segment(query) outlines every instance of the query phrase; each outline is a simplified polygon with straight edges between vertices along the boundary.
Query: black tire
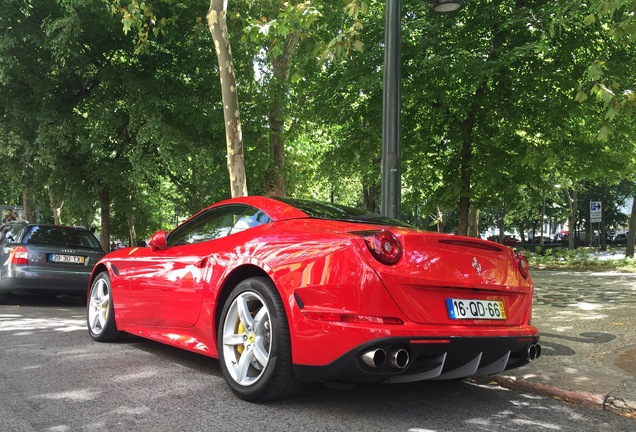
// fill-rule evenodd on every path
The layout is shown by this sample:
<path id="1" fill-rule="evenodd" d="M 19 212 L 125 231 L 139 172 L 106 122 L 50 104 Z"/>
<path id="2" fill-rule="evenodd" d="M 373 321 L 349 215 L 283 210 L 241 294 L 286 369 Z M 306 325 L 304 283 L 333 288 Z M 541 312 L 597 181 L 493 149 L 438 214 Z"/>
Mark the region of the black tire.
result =
<path id="1" fill-rule="evenodd" d="M 104 271 L 97 276 L 92 283 L 87 302 L 87 324 L 90 336 L 93 340 L 101 342 L 106 342 L 122 340 L 126 337 L 126 333 L 118 331 L 115 321 L 114 307 L 112 300 L 111 284 L 108 272 Z"/>
<path id="2" fill-rule="evenodd" d="M 218 329 L 218 344 L 219 360 L 224 378 L 231 389 L 239 398 L 248 401 L 260 402 L 291 397 L 302 390 L 303 384 L 294 377 L 292 366 L 291 347 L 288 323 L 284 307 L 273 281 L 265 277 L 253 277 L 243 281 L 233 289 L 223 307 Z"/>
<path id="3" fill-rule="evenodd" d="M 4 304 L 6 300 L 7 296 L 7 293 L 0 293 L 0 304 Z"/>

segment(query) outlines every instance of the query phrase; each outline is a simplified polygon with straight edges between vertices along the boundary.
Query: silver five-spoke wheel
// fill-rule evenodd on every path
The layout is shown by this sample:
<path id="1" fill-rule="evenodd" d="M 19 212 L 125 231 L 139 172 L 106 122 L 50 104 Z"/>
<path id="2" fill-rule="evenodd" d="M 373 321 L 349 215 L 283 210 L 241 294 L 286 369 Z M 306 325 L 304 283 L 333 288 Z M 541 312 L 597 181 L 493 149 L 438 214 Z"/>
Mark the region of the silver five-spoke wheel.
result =
<path id="1" fill-rule="evenodd" d="M 290 397 L 302 389 L 302 383 L 295 378 L 293 370 L 290 335 L 285 307 L 274 283 L 268 277 L 251 277 L 237 284 L 223 303 L 217 333 L 219 359 L 224 378 L 234 393 L 244 400 L 261 401 Z"/>
<path id="2" fill-rule="evenodd" d="M 87 312 L 87 323 L 90 336 L 95 340 L 102 342 L 120 340 L 125 338 L 126 334 L 118 330 L 115 321 L 115 314 L 111 287 L 111 283 L 108 272 L 104 271 L 95 277 L 92 283 L 88 297 Z"/>
<path id="3" fill-rule="evenodd" d="M 271 348 L 271 334 L 270 313 L 263 299 L 257 294 L 253 292 L 245 292 L 240 294 L 235 298 L 230 307 L 223 325 L 223 346 L 225 366 L 234 381 L 243 386 L 249 386 L 258 380 L 269 363 Z"/>
<path id="4" fill-rule="evenodd" d="M 91 332 L 95 335 L 101 334 L 106 324 L 108 317 L 110 302 L 110 290 L 107 281 L 103 278 L 98 278 L 93 285 L 88 302 L 88 324 Z"/>

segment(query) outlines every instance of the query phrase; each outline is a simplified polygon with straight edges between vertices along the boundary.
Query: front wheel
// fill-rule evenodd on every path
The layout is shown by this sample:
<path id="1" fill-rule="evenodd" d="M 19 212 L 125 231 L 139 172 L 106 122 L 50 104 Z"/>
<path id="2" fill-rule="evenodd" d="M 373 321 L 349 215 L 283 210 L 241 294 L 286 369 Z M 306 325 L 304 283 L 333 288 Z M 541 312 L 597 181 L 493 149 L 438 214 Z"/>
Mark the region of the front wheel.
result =
<path id="1" fill-rule="evenodd" d="M 87 323 L 90 336 L 96 341 L 103 342 L 121 340 L 125 338 L 126 334 L 117 330 L 115 319 L 115 315 L 112 300 L 111 284 L 108 272 L 104 271 L 95 278 L 91 286 L 87 304 Z"/>
<path id="2" fill-rule="evenodd" d="M 270 279 L 263 277 L 248 278 L 236 286 L 231 293 L 223 308 L 218 331 L 219 359 L 224 378 L 234 393 L 243 400 L 254 401 L 264 401 L 289 397 L 302 390 L 302 383 L 293 377 L 289 328 L 284 307 L 276 288 Z"/>

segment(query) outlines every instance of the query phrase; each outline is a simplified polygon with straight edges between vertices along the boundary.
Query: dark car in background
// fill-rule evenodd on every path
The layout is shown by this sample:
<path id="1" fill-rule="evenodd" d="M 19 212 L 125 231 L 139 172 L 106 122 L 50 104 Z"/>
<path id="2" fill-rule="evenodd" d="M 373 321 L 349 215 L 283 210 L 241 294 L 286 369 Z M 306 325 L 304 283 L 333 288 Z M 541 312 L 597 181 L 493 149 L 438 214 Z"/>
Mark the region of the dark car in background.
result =
<path id="1" fill-rule="evenodd" d="M 0 229 L 0 303 L 4 300 L 7 294 L 13 292 L 28 292 L 54 294 L 65 293 L 73 293 L 85 295 L 92 267 L 105 253 L 95 235 L 86 228 L 41 224 L 17 223 L 4 224 Z"/>
<path id="2" fill-rule="evenodd" d="M 621 233 L 614 236 L 611 240 L 611 244 L 616 245 L 620 245 L 624 246 L 628 243 L 627 242 L 628 233 Z"/>

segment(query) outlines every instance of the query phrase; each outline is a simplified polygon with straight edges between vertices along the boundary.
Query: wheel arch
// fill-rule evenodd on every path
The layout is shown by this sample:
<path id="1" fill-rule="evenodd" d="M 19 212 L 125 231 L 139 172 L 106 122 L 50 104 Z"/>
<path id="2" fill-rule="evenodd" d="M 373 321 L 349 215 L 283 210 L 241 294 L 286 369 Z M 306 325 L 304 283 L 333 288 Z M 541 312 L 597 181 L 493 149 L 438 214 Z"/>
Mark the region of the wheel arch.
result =
<path id="1" fill-rule="evenodd" d="M 293 396 L 302 390 L 304 383 L 297 380 L 293 367 L 293 357 L 291 328 L 289 324 L 290 306 L 280 288 L 266 270 L 254 264 L 246 264 L 233 270 L 224 281 L 217 297 L 214 313 L 215 330 L 215 338 L 218 348 L 218 357 L 224 378 L 233 392 L 242 399 L 249 401 L 268 401 Z M 254 382 L 248 382 L 245 388 L 232 372 L 229 364 L 236 365 L 237 358 L 233 360 L 234 354 L 228 354 L 219 341 L 220 333 L 225 334 L 225 329 L 221 329 L 224 313 L 229 317 L 230 309 L 237 307 L 228 302 L 233 291 L 243 295 L 245 288 L 235 289 L 243 281 L 258 278 L 257 282 L 248 289 L 255 290 L 261 307 L 267 308 L 270 316 L 274 312 L 279 318 L 277 326 L 272 326 L 272 342 L 272 346 L 276 347 L 275 355 L 270 357 L 271 352 L 268 348 L 267 360 Z M 249 330 L 253 337 L 257 330 Z M 282 314 L 288 315 L 284 319 L 280 319 Z M 270 299 L 277 294 L 279 299 Z M 264 297 L 260 299 L 262 295 L 269 296 L 270 300 Z M 234 326 L 235 321 L 229 323 Z"/>
<path id="2" fill-rule="evenodd" d="M 102 262 L 98 262 L 95 266 L 92 271 L 88 282 L 87 292 L 87 296 L 90 296 L 90 291 L 93 283 L 96 277 L 103 272 L 108 270 L 107 266 Z"/>
<path id="3" fill-rule="evenodd" d="M 226 278 L 217 296 L 216 304 L 214 314 L 214 328 L 218 329 L 220 324 L 222 309 L 230 294 L 233 288 L 244 280 L 253 277 L 265 277 L 271 280 L 276 285 L 269 274 L 261 268 L 252 264 L 245 264 L 233 270 Z M 280 290 L 279 291 L 279 295 L 281 295 Z M 216 338 L 216 331 L 215 333 L 215 340 Z"/>

